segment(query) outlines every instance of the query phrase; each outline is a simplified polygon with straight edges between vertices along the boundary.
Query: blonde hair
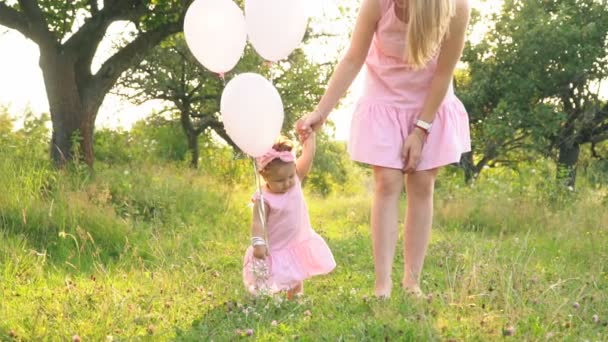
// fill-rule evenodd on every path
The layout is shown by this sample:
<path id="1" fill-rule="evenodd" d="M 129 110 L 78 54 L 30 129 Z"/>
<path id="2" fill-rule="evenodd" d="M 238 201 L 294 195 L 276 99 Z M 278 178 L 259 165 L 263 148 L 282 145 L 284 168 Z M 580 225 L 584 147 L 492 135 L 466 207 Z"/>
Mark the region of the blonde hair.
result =
<path id="1" fill-rule="evenodd" d="M 407 62 L 417 69 L 424 67 L 434 56 L 437 52 L 444 38 L 448 33 L 450 21 L 455 13 L 455 7 L 454 0 L 406 0 L 406 6 L 403 6 L 408 15 L 408 29 L 406 35 L 406 42 L 405 55 Z"/>

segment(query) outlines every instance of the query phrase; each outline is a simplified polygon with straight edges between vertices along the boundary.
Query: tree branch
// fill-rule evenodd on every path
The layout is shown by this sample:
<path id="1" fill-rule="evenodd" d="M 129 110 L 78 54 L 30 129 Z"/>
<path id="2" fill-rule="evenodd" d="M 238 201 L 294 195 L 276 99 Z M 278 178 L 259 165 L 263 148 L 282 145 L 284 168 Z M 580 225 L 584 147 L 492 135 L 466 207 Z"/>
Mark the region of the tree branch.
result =
<path id="1" fill-rule="evenodd" d="M 523 134 L 518 137 L 516 137 L 510 140 L 503 144 L 505 146 L 516 145 L 521 142 L 528 137 L 528 134 Z"/>
<path id="2" fill-rule="evenodd" d="M 196 130 L 196 134 L 199 135 L 203 132 L 208 128 L 212 129 L 214 131 L 228 144 L 236 151 L 241 151 L 240 149 L 229 136 L 225 130 L 223 123 L 218 120 L 218 118 L 212 115 L 206 115 L 202 113 L 191 113 L 190 116 L 202 118 Z"/>
<path id="3" fill-rule="evenodd" d="M 28 37 L 37 43 L 42 46 L 50 46 L 56 43 L 55 38 L 49 29 L 45 17 L 36 0 L 18 0 L 19 4 L 26 17 L 30 33 Z"/>
<path id="4" fill-rule="evenodd" d="M 144 15 L 148 13 L 149 10 L 148 5 L 150 1 L 134 0 L 122 0 L 118 1 L 114 1 L 106 7 L 104 5 L 104 8 L 115 14 L 114 20 L 127 20 L 132 21 L 137 25 L 137 19 Z"/>
<path id="5" fill-rule="evenodd" d="M 214 131 L 227 143 L 236 151 L 241 151 L 241 149 L 234 142 L 227 133 L 222 123 L 216 122 L 218 123 L 208 126 Z"/>
<path id="6" fill-rule="evenodd" d="M 194 103 L 213 100 L 219 99 L 215 96 L 217 95 L 198 95 L 196 96 L 192 96 L 190 99 L 190 101 Z M 201 84 L 199 84 L 196 88 L 191 91 L 191 94 L 195 94 L 200 88 Z"/>
<path id="7" fill-rule="evenodd" d="M 96 5 L 96 0 L 90 0 L 92 17 L 88 19 L 85 23 L 64 45 L 66 50 L 72 52 L 76 52 L 79 57 L 76 68 L 78 75 L 86 75 L 78 82 L 83 84 L 91 78 L 90 66 L 97 50 L 98 45 L 102 40 L 106 33 L 107 29 L 113 22 L 125 19 L 134 20 L 142 16 L 146 10 L 145 4 L 139 3 L 131 6 L 129 1 L 118 2 L 119 5 L 109 6 L 105 6 L 100 12 Z"/>
<path id="8" fill-rule="evenodd" d="M 92 47 L 96 47 L 98 43 L 102 40 L 108 27 L 114 19 L 108 9 L 105 8 L 93 14 L 91 18 L 88 18 L 82 27 L 64 43 L 65 48 L 69 50 L 75 50 L 80 51 L 84 48 L 88 50 Z"/>
<path id="9" fill-rule="evenodd" d="M 89 1 L 90 10 L 92 15 L 95 16 L 99 11 L 98 4 L 97 0 L 89 0 L 88 3 Z"/>
<path id="10" fill-rule="evenodd" d="M 608 103 L 606 103 L 602 109 L 598 109 L 596 113 L 593 121 L 593 125 L 598 125 L 605 121 L 603 120 L 608 120 Z"/>
<path id="11" fill-rule="evenodd" d="M 495 167 L 499 164 L 501 165 L 512 166 L 517 164 L 520 160 L 501 159 L 500 159 L 495 159 L 491 161 L 487 164 L 491 167 Z"/>
<path id="12" fill-rule="evenodd" d="M 606 126 L 604 131 L 603 133 L 595 135 L 589 139 L 589 142 L 595 144 L 608 140 L 608 126 Z"/>
<path id="13" fill-rule="evenodd" d="M 478 174 L 480 173 L 484 166 L 490 163 L 495 156 L 489 155 L 485 155 L 484 153 L 484 156 L 478 163 L 474 165 L 474 172 Z"/>
<path id="14" fill-rule="evenodd" d="M 29 28 L 27 18 L 20 12 L 8 6 L 4 3 L 0 1 L 0 25 L 2 25 L 18 31 L 28 38 L 32 39 L 32 34 Z"/>
<path id="15" fill-rule="evenodd" d="M 86 87 L 85 98 L 94 98 L 109 91 L 123 72 L 133 65 L 138 64 L 144 58 L 146 53 L 168 36 L 181 30 L 183 24 L 180 19 L 180 22 L 168 24 L 157 28 L 157 29 L 140 34 L 137 38 L 124 47 L 107 60 L 96 74 L 92 78 L 90 84 Z M 102 96 L 99 101 L 103 100 Z"/>

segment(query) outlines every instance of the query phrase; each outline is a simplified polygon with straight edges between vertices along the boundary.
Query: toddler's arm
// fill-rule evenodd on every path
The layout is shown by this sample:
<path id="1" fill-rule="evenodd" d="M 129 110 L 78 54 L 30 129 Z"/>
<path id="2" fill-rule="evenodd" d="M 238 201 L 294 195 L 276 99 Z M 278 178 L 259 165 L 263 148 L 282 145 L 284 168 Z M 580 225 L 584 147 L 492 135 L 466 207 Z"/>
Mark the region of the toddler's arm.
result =
<path id="1" fill-rule="evenodd" d="M 254 242 L 255 238 L 265 239 L 262 221 L 260 215 L 260 209 L 259 207 L 260 203 L 259 199 L 254 202 L 253 211 L 253 215 L 251 229 L 251 233 L 253 249 L 253 253 L 254 257 L 261 259 L 265 258 L 267 255 L 267 246 L 264 244 L 257 244 L 257 242 Z M 269 207 L 265 203 L 264 207 L 267 218 Z"/>
<path id="2" fill-rule="evenodd" d="M 303 142 L 303 146 L 302 153 L 296 162 L 296 171 L 299 179 L 304 179 L 309 172 L 311 170 L 316 149 L 316 135 L 313 131 Z"/>

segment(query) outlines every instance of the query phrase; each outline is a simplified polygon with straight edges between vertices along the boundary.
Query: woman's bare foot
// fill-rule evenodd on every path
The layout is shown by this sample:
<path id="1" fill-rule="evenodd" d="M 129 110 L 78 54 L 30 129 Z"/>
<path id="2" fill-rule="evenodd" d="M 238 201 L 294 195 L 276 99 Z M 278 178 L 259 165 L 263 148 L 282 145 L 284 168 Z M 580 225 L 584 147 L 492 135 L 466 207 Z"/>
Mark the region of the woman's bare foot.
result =
<path id="1" fill-rule="evenodd" d="M 390 283 L 386 284 L 381 283 L 377 281 L 376 280 L 375 289 L 376 290 L 374 290 L 376 298 L 381 299 L 386 299 L 390 298 L 391 293 L 392 289 L 392 285 Z"/>
<path id="2" fill-rule="evenodd" d="M 418 285 L 407 286 L 405 285 L 404 284 L 403 288 L 406 294 L 415 298 L 419 299 L 426 298 L 425 294 L 423 292 Z"/>

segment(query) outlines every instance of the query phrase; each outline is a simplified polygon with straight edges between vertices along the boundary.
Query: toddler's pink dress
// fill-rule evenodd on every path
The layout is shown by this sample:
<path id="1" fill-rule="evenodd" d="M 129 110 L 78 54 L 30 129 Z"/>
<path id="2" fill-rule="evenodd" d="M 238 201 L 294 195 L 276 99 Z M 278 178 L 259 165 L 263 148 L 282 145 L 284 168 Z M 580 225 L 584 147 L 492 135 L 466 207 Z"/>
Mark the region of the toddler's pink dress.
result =
<path id="1" fill-rule="evenodd" d="M 263 198 L 270 208 L 267 214 L 267 230 L 269 246 L 269 255 L 266 259 L 269 269 L 269 275 L 266 285 L 266 289 L 270 294 L 290 289 L 298 285 L 303 280 L 316 275 L 326 274 L 332 271 L 336 265 L 334 258 L 325 240 L 312 229 L 300 182 L 296 176 L 296 183 L 285 193 L 277 194 L 263 189 Z M 243 273 L 243 279 L 245 286 L 250 293 L 257 294 L 256 278 L 252 271 L 252 266 L 256 258 L 253 255 L 253 249 L 251 245 L 246 251 L 244 258 Z M 252 199 L 259 200 L 260 196 L 257 192 Z"/>
<path id="2" fill-rule="evenodd" d="M 415 70 L 404 60 L 406 24 L 396 16 L 394 0 L 378 0 L 382 15 L 377 25 L 376 31 L 365 64 L 367 69 L 363 94 L 353 114 L 348 150 L 352 159 L 363 163 L 397 169 L 402 169 L 404 165 L 401 156 L 401 149 L 406 138 L 413 130 L 427 95 L 437 64 L 438 55 L 434 57 L 423 69 Z M 468 114 L 460 101 L 454 94 L 451 84 L 446 95 L 438 110 L 429 135 L 423 147 L 421 158 L 416 170 L 426 170 L 453 163 L 459 162 L 462 153 L 471 151 Z"/>

